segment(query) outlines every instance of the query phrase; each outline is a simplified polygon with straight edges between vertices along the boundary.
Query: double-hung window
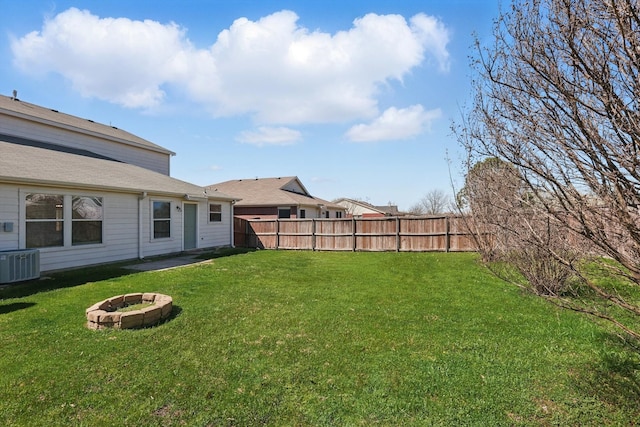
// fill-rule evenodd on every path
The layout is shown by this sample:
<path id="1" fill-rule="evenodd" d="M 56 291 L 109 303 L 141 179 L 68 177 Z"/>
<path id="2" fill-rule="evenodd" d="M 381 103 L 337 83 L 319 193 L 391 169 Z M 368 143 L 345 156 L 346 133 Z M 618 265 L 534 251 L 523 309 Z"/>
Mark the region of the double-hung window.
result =
<path id="1" fill-rule="evenodd" d="M 171 236 L 171 203 L 167 201 L 153 201 L 153 239 L 170 238 Z"/>
<path id="2" fill-rule="evenodd" d="M 209 222 L 221 222 L 222 220 L 222 205 L 220 204 L 209 204 Z"/>
<path id="3" fill-rule="evenodd" d="M 72 196 L 72 245 L 81 245 L 102 243 L 103 204 L 102 197 L 76 196 Z"/>
<path id="4" fill-rule="evenodd" d="M 60 247 L 64 245 L 64 196 L 60 195 L 42 194 L 27 194 L 25 200 L 26 222 L 26 248 Z"/>

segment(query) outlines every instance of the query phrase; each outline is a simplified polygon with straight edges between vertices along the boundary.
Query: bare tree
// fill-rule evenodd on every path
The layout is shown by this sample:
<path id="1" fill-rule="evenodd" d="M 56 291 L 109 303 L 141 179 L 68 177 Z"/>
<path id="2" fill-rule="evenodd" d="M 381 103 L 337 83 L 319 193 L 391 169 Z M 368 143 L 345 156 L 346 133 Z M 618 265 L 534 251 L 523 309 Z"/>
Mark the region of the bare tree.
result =
<path id="1" fill-rule="evenodd" d="M 509 236 L 543 251 L 544 256 L 568 268 L 597 294 L 617 308 L 635 316 L 640 316 L 640 307 L 625 300 L 616 293 L 589 280 L 576 256 L 576 250 L 586 255 L 585 248 L 618 261 L 615 273 L 636 285 L 640 285 L 640 157 L 640 6 L 637 0 L 514 0 L 511 9 L 499 16 L 495 23 L 493 44 L 489 47 L 477 46 L 475 98 L 462 123 L 456 129 L 459 139 L 469 152 L 469 168 L 488 157 L 499 159 L 518 172 L 510 177 L 518 181 L 518 191 L 510 201 L 511 221 L 502 226 L 507 230 L 511 224 L 524 225 L 515 231 L 527 230 L 527 235 L 517 232 Z M 610 320 L 637 339 L 640 334 L 610 313 L 575 305 L 575 300 L 564 300 L 563 304 Z M 566 236 L 578 236 L 591 246 L 575 245 L 570 250 L 549 238 L 561 232 Z M 489 207 L 471 206 L 474 215 L 481 209 L 507 209 L 505 198 L 484 198 Z"/>
<path id="2" fill-rule="evenodd" d="M 580 253 L 574 250 L 576 239 L 564 224 L 542 213 L 535 198 L 531 196 L 517 168 L 510 164 L 494 157 L 490 157 L 472 166 L 467 175 L 464 188 L 460 192 L 458 200 L 466 205 L 473 216 L 472 220 L 468 218 L 467 224 L 471 229 L 475 242 L 488 266 L 502 278 L 540 295 L 557 297 L 566 292 L 575 280 L 575 276 L 570 267 L 556 259 L 555 255 L 560 255 L 572 264 L 580 258 Z"/>
<path id="3" fill-rule="evenodd" d="M 415 215 L 439 215 L 444 213 L 449 209 L 451 202 L 449 196 L 444 191 L 437 189 L 429 190 L 416 204 L 409 208 L 408 213 Z"/>
<path id="4" fill-rule="evenodd" d="M 410 215 L 419 216 L 424 215 L 424 208 L 420 202 L 413 204 L 407 211 L 406 209 L 406 213 Z"/>

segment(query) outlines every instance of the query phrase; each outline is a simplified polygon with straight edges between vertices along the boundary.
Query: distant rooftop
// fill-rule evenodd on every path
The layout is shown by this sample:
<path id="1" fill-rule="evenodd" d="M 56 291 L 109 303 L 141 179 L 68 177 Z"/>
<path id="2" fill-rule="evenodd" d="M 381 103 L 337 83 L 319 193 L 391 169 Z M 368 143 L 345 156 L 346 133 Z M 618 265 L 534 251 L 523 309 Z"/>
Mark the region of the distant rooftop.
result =
<path id="1" fill-rule="evenodd" d="M 296 176 L 290 176 L 288 177 L 262 178 L 255 178 L 232 180 L 211 185 L 207 187 L 211 195 L 215 191 L 221 191 L 228 194 L 232 194 L 242 199 L 235 206 L 270 206 L 275 204 L 284 205 L 323 205 L 327 207 L 339 208 L 342 209 L 342 207 L 333 203 L 313 196 L 309 193 Z"/>

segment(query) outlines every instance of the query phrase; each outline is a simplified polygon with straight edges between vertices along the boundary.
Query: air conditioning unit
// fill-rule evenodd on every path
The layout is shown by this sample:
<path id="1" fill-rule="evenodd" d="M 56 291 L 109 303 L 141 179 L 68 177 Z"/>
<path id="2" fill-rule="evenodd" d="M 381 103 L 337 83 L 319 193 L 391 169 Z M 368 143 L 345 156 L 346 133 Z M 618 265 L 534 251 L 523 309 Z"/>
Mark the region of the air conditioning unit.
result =
<path id="1" fill-rule="evenodd" d="M 22 250 L 18 250 L 0 251 L 0 284 L 10 283 L 36 279 L 40 277 L 40 268 L 39 251 L 36 249 L 26 249 Z"/>

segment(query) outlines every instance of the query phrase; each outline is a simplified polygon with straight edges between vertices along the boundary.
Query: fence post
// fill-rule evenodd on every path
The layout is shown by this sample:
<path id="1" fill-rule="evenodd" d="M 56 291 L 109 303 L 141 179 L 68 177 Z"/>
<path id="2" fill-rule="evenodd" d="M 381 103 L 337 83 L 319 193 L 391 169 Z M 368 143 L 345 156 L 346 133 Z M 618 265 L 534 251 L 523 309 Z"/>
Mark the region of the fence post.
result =
<path id="1" fill-rule="evenodd" d="M 275 244 L 275 248 L 276 250 L 279 249 L 279 239 L 280 235 L 279 233 L 280 229 L 279 225 L 280 225 L 279 219 L 276 219 L 276 229 Z"/>
<path id="2" fill-rule="evenodd" d="M 257 238 L 252 232 L 253 230 L 248 220 L 247 219 L 244 223 L 245 227 L 244 228 L 247 247 L 252 248 L 256 248 L 258 247 L 258 243 Z"/>
<path id="3" fill-rule="evenodd" d="M 395 218 L 396 226 L 396 252 L 399 252 L 401 247 L 401 240 L 400 231 L 401 227 L 400 226 L 400 219 L 397 215 Z"/>
<path id="4" fill-rule="evenodd" d="M 355 252 L 357 248 L 356 235 L 356 218 L 352 216 L 352 251 Z"/>
<path id="5" fill-rule="evenodd" d="M 450 252 L 450 220 L 449 216 L 445 216 L 445 250 L 447 253 Z"/>
<path id="6" fill-rule="evenodd" d="M 312 220 L 312 234 L 311 238 L 312 242 L 312 251 L 315 251 L 316 249 L 316 221 L 314 217 Z"/>
<path id="7" fill-rule="evenodd" d="M 257 241 L 255 245 L 256 246 L 251 246 L 252 243 L 250 234 L 249 233 L 250 226 L 248 220 L 242 222 L 243 226 L 243 229 L 245 241 L 245 246 L 250 248 L 255 247 L 257 247 Z"/>

